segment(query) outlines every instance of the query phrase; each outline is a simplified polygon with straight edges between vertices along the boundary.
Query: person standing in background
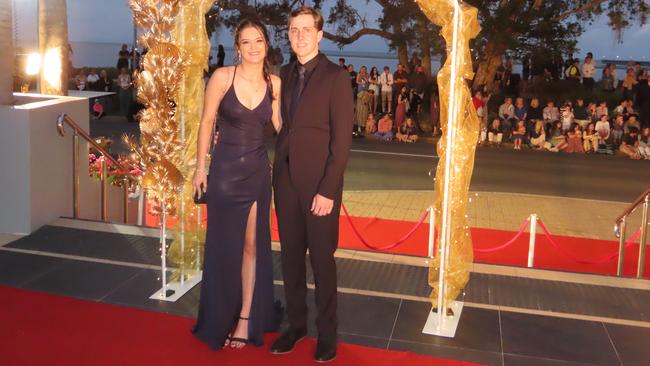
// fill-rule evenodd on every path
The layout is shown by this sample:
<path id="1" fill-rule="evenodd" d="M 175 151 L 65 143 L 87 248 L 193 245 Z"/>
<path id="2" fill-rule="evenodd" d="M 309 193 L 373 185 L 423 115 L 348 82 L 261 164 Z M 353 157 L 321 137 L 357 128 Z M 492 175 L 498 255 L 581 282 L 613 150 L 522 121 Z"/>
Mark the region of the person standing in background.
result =
<path id="1" fill-rule="evenodd" d="M 369 89 L 374 91 L 373 96 L 372 107 L 371 109 L 374 115 L 377 113 L 378 100 L 380 93 L 379 74 L 377 68 L 373 66 L 371 69 L 369 77 Z"/>
<path id="2" fill-rule="evenodd" d="M 388 66 L 384 66 L 384 71 L 379 77 L 379 83 L 381 87 L 381 109 L 383 113 L 390 113 L 392 109 L 392 105 L 393 83 L 394 81 L 393 76 L 390 72 L 390 68 Z"/>
<path id="3" fill-rule="evenodd" d="M 120 109 L 120 114 L 128 118 L 130 107 L 133 100 L 133 95 L 131 87 L 132 82 L 127 67 L 120 68 L 120 73 L 117 78 L 118 82 L 118 94 Z"/>
<path id="4" fill-rule="evenodd" d="M 365 126 L 369 114 L 374 92 L 373 90 L 360 90 L 357 96 L 356 103 L 356 124 L 355 129 L 353 132 L 353 137 L 361 137 L 363 136 L 362 132 Z"/>
<path id="5" fill-rule="evenodd" d="M 398 63 L 397 69 L 393 75 L 394 84 L 393 85 L 393 95 L 399 95 L 403 87 L 407 86 L 408 82 L 408 73 L 406 70 L 404 65 Z M 397 98 L 395 98 L 392 106 L 394 111 L 397 103 Z"/>
<path id="6" fill-rule="evenodd" d="M 98 74 L 96 73 L 95 69 L 90 69 L 88 74 L 86 78 L 87 84 L 86 88 L 89 90 L 93 91 L 97 91 L 98 86 L 98 82 L 100 78 Z"/>
<path id="7" fill-rule="evenodd" d="M 218 46 L 217 57 L 217 62 L 216 67 L 219 68 L 224 66 L 225 56 L 225 51 L 223 45 L 219 44 Z"/>
<path id="8" fill-rule="evenodd" d="M 118 54 L 118 58 L 116 67 L 118 70 L 122 70 L 124 68 L 128 68 L 129 64 L 129 58 L 130 54 L 128 50 L 128 46 L 126 44 L 122 44 L 121 49 Z"/>
<path id="9" fill-rule="evenodd" d="M 354 98 L 356 99 L 357 91 L 357 73 L 354 69 L 354 68 L 353 64 L 348 64 L 347 69 L 349 74 L 350 82 Z"/>
<path id="10" fill-rule="evenodd" d="M 587 91 L 592 92 L 594 87 L 594 77 L 596 69 L 595 70 L 595 65 L 593 61 L 593 53 L 589 52 L 582 66 L 582 80 L 583 86 Z"/>
<path id="11" fill-rule="evenodd" d="M 367 71 L 367 67 L 365 66 L 361 66 L 359 73 L 358 73 L 356 78 L 357 90 L 359 93 L 363 91 L 369 90 L 370 83 L 369 79 L 369 75 Z"/>

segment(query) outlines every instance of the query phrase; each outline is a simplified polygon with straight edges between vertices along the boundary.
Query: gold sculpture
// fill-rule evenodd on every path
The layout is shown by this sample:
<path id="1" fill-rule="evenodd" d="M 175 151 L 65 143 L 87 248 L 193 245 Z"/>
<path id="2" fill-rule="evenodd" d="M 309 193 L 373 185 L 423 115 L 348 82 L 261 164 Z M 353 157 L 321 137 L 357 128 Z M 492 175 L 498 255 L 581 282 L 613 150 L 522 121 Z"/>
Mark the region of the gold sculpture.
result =
<path id="1" fill-rule="evenodd" d="M 204 95 L 204 73 L 207 69 L 210 45 L 205 26 L 205 15 L 214 1 L 206 0 L 131 0 L 130 4 L 137 24 L 144 32 L 137 42 L 148 50 L 142 64 L 144 70 L 136 76 L 137 97 L 146 107 L 139 115 L 141 135 L 139 144 L 125 136 L 125 141 L 134 152 L 129 157 L 143 166 L 145 173 L 142 179 L 142 186 L 147 190 L 152 214 L 160 215 L 162 211 L 177 216 L 177 225 L 173 231 L 173 241 L 169 249 L 169 258 L 179 270 L 172 275 L 176 277 L 190 268 L 198 269 L 205 231 L 192 198 L 192 186 L 190 178 L 196 163 L 196 145 Z"/>
<path id="2" fill-rule="evenodd" d="M 439 160 L 436 172 L 434 209 L 436 214 L 436 226 L 439 230 L 438 243 L 446 242 L 448 250 L 444 273 L 445 279 L 441 308 L 448 309 L 451 303 L 462 291 L 468 282 L 473 258 L 473 251 L 470 233 L 466 218 L 469 185 L 473 170 L 475 150 L 479 131 L 479 122 L 466 81 L 473 78 L 469 41 L 478 35 L 480 28 L 477 9 L 464 3 L 459 3 L 455 0 L 417 0 L 419 6 L 427 17 L 442 28 L 441 33 L 446 43 L 448 56 L 437 77 L 439 86 L 442 136 L 437 145 Z M 434 308 L 438 308 L 440 286 L 441 244 L 438 249 L 429 271 L 429 283 L 433 290 L 430 298 Z M 454 41 L 454 9 L 458 5 L 459 25 L 456 30 L 456 37 Z M 453 104 L 450 105 L 450 96 Z"/>
<path id="3" fill-rule="evenodd" d="M 140 164 L 144 173 L 142 180 L 142 187 L 147 190 L 151 214 L 160 215 L 164 209 L 166 214 L 176 215 L 178 195 L 185 179 L 182 170 L 182 151 L 184 147 L 179 138 L 179 124 L 177 112 L 179 84 L 187 61 L 182 49 L 175 45 L 172 41 L 171 33 L 174 28 L 174 21 L 183 3 L 181 0 L 131 0 L 129 4 L 133 12 L 136 25 L 145 31 L 137 40 L 140 45 L 148 50 L 142 62 L 143 71 L 133 76 L 137 91 L 137 98 L 146 108 L 138 114 L 141 131 L 139 144 L 132 137 L 124 136 L 124 141 L 135 154 L 128 155 L 132 162 Z"/>
<path id="4" fill-rule="evenodd" d="M 196 164 L 197 141 L 205 88 L 204 74 L 208 67 L 210 44 L 205 25 L 205 15 L 213 4 L 211 0 L 190 0 L 185 2 L 177 18 L 175 28 L 172 33 L 173 42 L 186 51 L 188 59 L 183 76 L 179 85 L 177 118 L 180 124 L 180 134 L 183 145 L 180 168 L 185 177 L 192 177 Z M 205 237 L 205 228 L 192 198 L 193 188 L 191 179 L 186 179 L 179 195 L 179 224 L 174 231 L 174 240 L 170 247 L 169 258 L 180 269 L 179 273 L 188 273 L 186 269 L 199 269 L 201 254 Z"/>

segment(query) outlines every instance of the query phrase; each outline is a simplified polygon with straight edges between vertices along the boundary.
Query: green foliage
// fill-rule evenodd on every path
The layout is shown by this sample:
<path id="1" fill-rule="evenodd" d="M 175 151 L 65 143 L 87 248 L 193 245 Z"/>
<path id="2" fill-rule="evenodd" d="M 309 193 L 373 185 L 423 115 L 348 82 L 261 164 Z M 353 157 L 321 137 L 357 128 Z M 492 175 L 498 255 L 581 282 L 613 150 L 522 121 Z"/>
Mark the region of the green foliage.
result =
<path id="1" fill-rule="evenodd" d="M 592 23 L 597 16 L 604 15 L 608 17 L 610 27 L 620 35 L 627 28 L 636 23 L 645 24 L 650 8 L 645 0 L 578 0 L 574 1 L 558 0 L 467 0 L 468 3 L 478 8 L 482 31 L 474 45 L 479 52 L 484 51 L 485 45 L 489 42 L 500 45 L 503 51 L 508 51 L 517 57 L 527 54 L 546 55 L 550 58 L 575 52 L 578 37 L 583 33 L 585 25 Z"/>
<path id="2" fill-rule="evenodd" d="M 263 0 L 252 2 L 245 0 L 224 0 L 218 2 L 210 11 L 206 17 L 206 26 L 209 36 L 219 27 L 223 25 L 232 30 L 243 18 L 257 19 L 263 22 L 267 27 L 271 36 L 277 42 L 284 44 L 288 43 L 286 35 L 288 16 L 292 10 L 308 4 L 303 0 L 297 0 L 293 1 L 283 0 Z M 320 7 L 321 0 L 317 0 L 312 4 L 316 9 Z"/>
<path id="3" fill-rule="evenodd" d="M 361 11 L 357 3 L 350 0 L 329 0 L 333 2 L 329 14 L 323 14 L 332 33 L 326 33 L 325 36 L 341 46 L 352 43 L 364 35 L 376 35 L 384 38 L 391 49 L 413 47 L 418 48 L 422 38 L 427 37 L 430 41 L 433 53 L 442 54 L 444 47 L 439 35 L 439 29 L 428 21 L 415 2 L 411 0 L 374 0 L 383 10 L 382 15 L 377 19 L 368 19 L 366 14 Z M 285 0 L 264 0 L 253 2 L 246 0 L 224 0 L 215 5 L 206 16 L 206 26 L 209 36 L 221 25 L 230 29 L 234 28 L 240 20 L 247 17 L 259 19 L 267 25 L 275 41 L 287 45 L 286 35 L 288 14 L 294 9 L 304 5 L 311 5 L 318 9 L 322 8 L 323 0 L 316 0 L 310 3 L 300 0 L 291 1 Z M 427 31 L 423 32 L 417 26 L 417 20 L 425 18 Z"/>

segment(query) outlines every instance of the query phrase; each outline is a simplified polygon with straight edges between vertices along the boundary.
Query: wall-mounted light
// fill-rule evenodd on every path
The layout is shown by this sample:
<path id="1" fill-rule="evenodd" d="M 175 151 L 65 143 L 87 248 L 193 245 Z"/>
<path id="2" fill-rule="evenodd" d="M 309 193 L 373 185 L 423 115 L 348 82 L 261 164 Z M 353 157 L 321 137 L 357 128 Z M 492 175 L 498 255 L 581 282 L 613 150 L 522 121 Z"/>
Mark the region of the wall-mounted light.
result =
<path id="1" fill-rule="evenodd" d="M 27 57 L 27 59 L 25 69 L 25 73 L 30 76 L 38 74 L 41 68 L 42 62 L 42 58 L 40 54 L 38 53 L 30 53 Z"/>

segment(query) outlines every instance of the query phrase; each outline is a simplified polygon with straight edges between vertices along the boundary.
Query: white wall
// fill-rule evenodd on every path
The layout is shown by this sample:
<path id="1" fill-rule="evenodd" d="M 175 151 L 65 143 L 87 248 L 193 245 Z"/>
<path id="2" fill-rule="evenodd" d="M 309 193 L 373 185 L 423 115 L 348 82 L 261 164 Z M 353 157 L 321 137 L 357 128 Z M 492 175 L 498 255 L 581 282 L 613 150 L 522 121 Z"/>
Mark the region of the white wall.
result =
<path id="1" fill-rule="evenodd" d="M 29 233 L 59 217 L 72 215 L 72 146 L 70 128 L 66 138 L 59 137 L 56 128 L 56 121 L 59 113 L 67 113 L 85 129 L 89 129 L 88 116 L 88 103 L 87 99 L 68 97 L 48 97 L 25 94 L 14 94 L 19 102 L 14 106 L 0 106 L 0 194 L 0 232 L 11 233 Z M 88 164 L 79 164 L 83 167 Z"/>

